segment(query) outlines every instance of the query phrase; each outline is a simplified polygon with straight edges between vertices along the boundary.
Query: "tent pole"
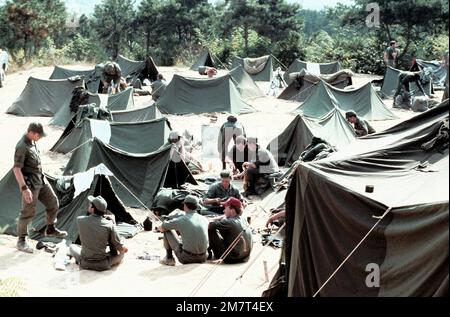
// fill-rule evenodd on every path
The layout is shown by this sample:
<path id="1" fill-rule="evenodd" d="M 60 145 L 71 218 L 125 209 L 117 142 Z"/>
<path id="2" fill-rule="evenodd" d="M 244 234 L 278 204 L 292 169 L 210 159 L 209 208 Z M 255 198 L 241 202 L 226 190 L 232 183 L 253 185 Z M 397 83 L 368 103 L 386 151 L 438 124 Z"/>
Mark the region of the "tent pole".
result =
<path id="1" fill-rule="evenodd" d="M 156 221 L 162 222 L 162 220 L 151 210 L 135 195 L 115 176 L 113 175 L 114 178 L 130 193 L 144 208 L 145 209 L 150 212 L 150 215 L 154 217 L 154 221 L 156 218 Z"/>

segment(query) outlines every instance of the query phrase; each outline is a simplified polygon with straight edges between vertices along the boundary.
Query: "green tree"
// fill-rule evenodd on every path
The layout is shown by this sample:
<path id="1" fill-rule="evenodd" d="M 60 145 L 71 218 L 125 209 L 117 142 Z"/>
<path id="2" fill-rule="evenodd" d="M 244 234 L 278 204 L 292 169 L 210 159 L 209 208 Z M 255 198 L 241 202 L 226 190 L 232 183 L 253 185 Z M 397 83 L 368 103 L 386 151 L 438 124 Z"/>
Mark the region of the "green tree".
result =
<path id="1" fill-rule="evenodd" d="M 2 20 L 7 24 L 8 31 L 0 31 L 6 36 L 5 42 L 13 55 L 19 49 L 23 49 L 26 61 L 30 60 L 32 54 L 38 50 L 41 46 L 42 41 L 47 37 L 56 38 L 64 28 L 67 15 L 64 2 L 59 0 L 35 0 L 31 1 L 23 0 L 10 0 L 6 2 L 3 11 L 4 15 Z"/>
<path id="2" fill-rule="evenodd" d="M 158 25 L 158 19 L 161 18 L 159 13 L 162 6 L 162 1 L 158 0 L 143 0 L 140 4 L 138 10 L 137 17 L 140 33 L 142 36 L 146 53 L 148 56 L 150 53 L 150 47 L 158 45 L 158 31 L 157 33 Z"/>
<path id="3" fill-rule="evenodd" d="M 105 0 L 99 5 L 95 6 L 94 17 L 92 25 L 98 37 L 102 42 L 107 51 L 113 59 L 116 59 L 119 54 L 121 47 L 126 45 L 130 45 L 129 40 L 133 38 L 134 32 L 132 23 L 135 18 L 135 12 L 133 8 L 134 2 L 133 0 Z"/>

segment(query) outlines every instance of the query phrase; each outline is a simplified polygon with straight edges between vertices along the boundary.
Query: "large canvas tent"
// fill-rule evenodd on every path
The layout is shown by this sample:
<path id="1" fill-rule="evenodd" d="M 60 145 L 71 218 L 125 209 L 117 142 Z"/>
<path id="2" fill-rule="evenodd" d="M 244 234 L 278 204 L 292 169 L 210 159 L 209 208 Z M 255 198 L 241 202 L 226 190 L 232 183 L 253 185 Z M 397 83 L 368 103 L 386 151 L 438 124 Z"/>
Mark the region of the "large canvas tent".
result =
<path id="1" fill-rule="evenodd" d="M 353 73 L 349 70 L 341 70 L 336 73 L 328 75 L 317 75 L 310 73 L 304 69 L 297 73 L 291 73 L 289 78 L 297 78 L 289 84 L 278 97 L 278 99 L 291 100 L 291 101 L 304 102 L 311 94 L 317 84 L 322 80 L 326 82 L 330 85 L 337 88 L 343 89 L 352 84 L 352 79 Z"/>
<path id="2" fill-rule="evenodd" d="M 183 77 L 179 75 L 175 75 L 163 94 L 156 103 L 160 111 L 165 114 L 196 114 L 216 112 L 225 112 L 233 114 L 240 114 L 253 112 L 257 111 L 243 100 L 236 83 L 231 75 L 227 75 L 210 79 L 203 79 Z"/>
<path id="3" fill-rule="evenodd" d="M 157 150 L 166 143 L 168 137 L 170 132 L 170 124 L 166 118 L 156 119 L 157 120 L 126 123 L 119 123 L 99 120 L 85 119 L 76 126 L 73 123 L 69 124 L 59 139 L 51 149 L 51 151 L 65 154 L 73 150 L 77 147 L 83 144 L 93 137 L 97 137 L 106 143 L 120 150 L 132 153 L 149 153 Z"/>
<path id="4" fill-rule="evenodd" d="M 288 85 L 292 83 L 292 79 L 288 76 L 292 73 L 297 73 L 303 70 L 305 70 L 309 72 L 317 75 L 324 74 L 332 74 L 338 72 L 341 68 L 339 62 L 323 63 L 315 63 L 307 62 L 296 59 L 289 67 L 287 71 L 285 72 L 284 77 L 285 81 Z"/>
<path id="5" fill-rule="evenodd" d="M 82 80 L 71 81 L 66 79 L 60 80 L 46 80 L 30 77 L 23 91 L 16 101 L 7 109 L 6 113 L 21 116 L 41 116 L 52 117 L 59 109 L 69 106 L 74 88 L 80 86 L 84 86 L 84 81 Z"/>
<path id="6" fill-rule="evenodd" d="M 330 276 L 329 282 L 320 291 L 319 296 L 448 296 L 449 254 L 449 168 L 448 149 L 437 148 L 427 151 L 421 148 L 422 144 L 435 138 L 445 119 L 449 117 L 448 100 L 439 106 L 383 132 L 355 140 L 346 149 L 318 162 L 301 164 L 297 169 L 286 197 L 286 291 L 288 296 L 313 296 Z M 367 283 L 369 272 L 374 272 L 374 266 L 379 268 L 380 287 L 368 287 Z M 373 185 L 374 192 L 366 191 L 366 185 Z M 353 250 L 352 255 L 344 262 Z M 372 265 L 367 272 L 368 264 Z"/>
<path id="7" fill-rule="evenodd" d="M 115 215 L 117 223 L 125 222 L 131 224 L 137 223 L 125 209 L 122 203 L 115 193 L 111 186 L 110 180 L 99 169 L 94 169 L 90 185 L 74 198 L 75 186 L 73 181 L 74 177 L 65 177 L 63 181 L 69 181 L 70 186 L 65 190 L 57 186 L 58 179 L 48 176 L 47 179 L 58 197 L 60 204 L 57 219 L 58 228 L 68 232 L 68 240 L 75 241 L 78 236 L 78 231 L 76 221 L 77 216 L 86 215 L 87 208 L 89 203 L 87 199 L 88 195 L 101 195 L 107 202 L 109 211 Z M 22 197 L 13 173 L 11 169 L 0 182 L 0 200 L 2 203 L 0 206 L 0 227 L 4 229 L 6 234 L 16 235 L 17 222 L 22 203 Z M 39 202 L 38 202 L 36 215 L 31 224 L 31 228 L 38 229 L 46 225 L 45 212 L 45 207 Z M 43 235 L 38 232 L 30 231 L 30 237 L 34 239 L 40 240 L 44 239 Z"/>
<path id="8" fill-rule="evenodd" d="M 348 123 L 339 110 L 335 109 L 326 117 L 320 120 L 316 120 L 298 115 L 280 135 L 269 143 L 268 149 L 275 153 L 279 164 L 282 165 L 288 165 L 299 159 L 300 155 L 311 142 L 313 137 L 319 137 L 325 140 L 333 146 L 335 146 L 338 150 L 353 141 L 356 137 L 352 127 Z"/>
<path id="9" fill-rule="evenodd" d="M 241 65 L 247 73 L 251 76 L 254 81 L 266 81 L 270 82 L 273 78 L 274 64 L 274 58 L 271 54 L 266 56 L 264 56 L 257 58 L 245 58 L 235 57 L 232 64 L 232 68 L 235 68 Z"/>
<path id="10" fill-rule="evenodd" d="M 126 78 L 129 77 L 133 79 L 139 78 L 141 81 L 145 79 L 149 79 L 151 81 L 155 81 L 157 76 L 158 72 L 156 65 L 154 62 L 152 57 L 148 57 L 142 61 L 137 61 L 131 60 L 121 55 L 119 55 L 117 59 L 117 63 L 118 63 L 120 67 L 122 72 L 122 76 Z"/>
<path id="11" fill-rule="evenodd" d="M 85 70 L 77 70 L 65 68 L 60 66 L 56 65 L 49 79 L 65 79 L 77 76 L 82 76 L 85 82 L 85 84 L 88 90 L 93 93 L 97 93 L 100 88 L 100 75 L 97 68 Z"/>
<path id="12" fill-rule="evenodd" d="M 145 107 L 126 110 L 112 111 L 111 114 L 113 122 L 134 122 L 147 121 L 162 118 L 162 115 L 154 103 L 150 105 Z"/>
<path id="13" fill-rule="evenodd" d="M 128 110 L 134 108 L 133 88 L 130 87 L 123 91 L 113 95 L 100 94 L 94 93 L 96 94 L 89 93 L 88 104 L 94 104 L 98 107 L 101 107 L 110 111 L 115 111 Z M 50 125 L 67 126 L 68 124 L 76 114 L 70 111 L 70 103 L 65 106 L 60 108 L 50 121 Z"/>
<path id="14" fill-rule="evenodd" d="M 382 97 L 387 98 L 391 98 L 393 97 L 398 86 L 398 77 L 402 71 L 388 66 L 384 77 L 383 82 L 381 89 L 381 93 Z M 414 95 L 420 95 L 422 94 L 419 89 L 415 83 L 411 83 L 410 88 L 410 92 Z M 433 92 L 433 85 L 431 80 L 424 87 L 425 92 L 429 97 Z"/>
<path id="15" fill-rule="evenodd" d="M 154 198 L 160 187 L 173 188 L 178 188 L 187 182 L 197 184 L 192 175 L 183 161 L 179 161 L 171 160 L 172 154 L 170 145 L 164 147 L 157 151 L 151 153 L 141 154 L 130 153 L 122 151 L 102 142 L 98 139 L 94 138 L 74 151 L 64 171 L 64 175 L 71 175 L 76 173 L 83 172 L 98 164 L 102 163 L 117 177 L 111 180 L 112 186 L 125 205 L 129 206 L 142 207 L 141 202 L 150 208 Z"/>
<path id="16" fill-rule="evenodd" d="M 438 61 L 425 61 L 421 59 L 416 59 L 414 64 L 412 65 L 411 70 L 414 71 L 422 70 L 426 68 L 430 69 L 432 78 L 433 88 L 437 90 L 441 90 L 445 88 L 445 81 L 447 74 L 447 70 L 446 65 Z"/>
<path id="17" fill-rule="evenodd" d="M 213 57 L 210 52 L 209 49 L 204 49 L 201 54 L 191 67 L 190 70 L 197 71 L 200 66 L 205 66 L 212 67 L 217 69 L 218 67 L 217 63 L 215 62 Z"/>
<path id="18" fill-rule="evenodd" d="M 335 88 L 321 81 L 315 87 L 308 99 L 293 112 L 314 118 L 320 118 L 327 115 L 332 110 L 337 109 L 344 111 L 353 110 L 361 117 L 368 120 L 385 120 L 397 118 L 384 104 L 374 90 L 370 82 L 357 89 L 351 90 L 344 90 Z"/>

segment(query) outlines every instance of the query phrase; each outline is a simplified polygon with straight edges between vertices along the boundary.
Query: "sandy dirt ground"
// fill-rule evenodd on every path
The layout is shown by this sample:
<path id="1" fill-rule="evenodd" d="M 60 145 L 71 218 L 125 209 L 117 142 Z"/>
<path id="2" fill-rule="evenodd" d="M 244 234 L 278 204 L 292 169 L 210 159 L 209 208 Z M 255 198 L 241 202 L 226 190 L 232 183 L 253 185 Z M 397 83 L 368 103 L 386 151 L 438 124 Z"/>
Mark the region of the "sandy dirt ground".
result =
<path id="1" fill-rule="evenodd" d="M 68 265 L 66 271 L 56 271 L 53 266 L 53 259 L 50 253 L 38 251 L 31 255 L 18 252 L 15 248 L 16 238 L 0 234 L 0 279 L 11 277 L 17 278 L 24 286 L 18 293 L 22 296 L 179 296 L 190 296 L 193 289 L 201 283 L 206 275 L 211 275 L 194 296 L 260 296 L 269 284 L 263 267 L 267 266 L 269 281 L 275 273 L 281 250 L 268 247 L 262 250 L 261 236 L 257 232 L 262 229 L 268 216 L 259 206 L 260 202 L 256 200 L 244 211 L 244 216 L 251 216 L 254 233 L 253 252 L 249 263 L 230 265 L 214 265 L 213 263 L 182 265 L 178 263 L 175 267 L 160 266 L 157 257 L 164 255 L 160 234 L 153 232 L 143 232 L 126 241 L 129 251 L 123 264 L 109 271 L 100 273 L 79 269 L 73 262 Z M 35 117 L 18 117 L 6 114 L 6 110 L 20 94 L 30 76 L 48 79 L 54 67 L 41 67 L 8 75 L 5 87 L 0 90 L 0 179 L 11 169 L 15 145 L 31 121 L 39 121 L 45 126 L 48 136 L 39 142 L 44 170 L 52 175 L 60 175 L 69 157 L 48 151 L 62 133 L 63 129 L 47 125 L 51 118 Z M 299 105 L 271 97 L 262 97 L 249 101 L 259 112 L 240 116 L 248 135 L 258 136 L 261 145 L 265 146 L 285 129 L 295 116 L 289 112 Z M 197 140 L 201 139 L 201 125 L 211 123 L 207 115 L 183 116 L 169 116 L 173 129 L 180 131 L 189 130 Z M 415 115 L 411 111 L 393 109 L 400 119 L 395 120 L 371 122 L 378 132 Z M 185 68 L 167 67 L 159 67 L 159 70 L 169 81 L 175 73 L 195 77 L 200 77 L 195 73 Z M 356 75 L 354 79 L 355 86 L 360 86 L 375 78 L 374 76 Z M 151 103 L 151 96 L 135 97 L 136 107 L 141 107 Z M 144 210 L 130 210 L 138 221 L 142 221 L 147 216 Z M 211 166 L 211 173 L 218 173 L 220 168 L 219 160 L 204 163 Z M 140 260 L 136 258 L 146 252 L 156 257 L 152 260 Z M 217 125 L 221 125 L 226 119 L 227 115 L 219 113 Z M 80 69 L 90 67 L 85 65 L 74 65 L 69 67 Z M 263 90 L 267 91 L 267 84 L 258 83 Z M 386 102 L 391 109 L 392 100 Z M 437 97 L 441 98 L 441 92 L 437 92 Z"/>

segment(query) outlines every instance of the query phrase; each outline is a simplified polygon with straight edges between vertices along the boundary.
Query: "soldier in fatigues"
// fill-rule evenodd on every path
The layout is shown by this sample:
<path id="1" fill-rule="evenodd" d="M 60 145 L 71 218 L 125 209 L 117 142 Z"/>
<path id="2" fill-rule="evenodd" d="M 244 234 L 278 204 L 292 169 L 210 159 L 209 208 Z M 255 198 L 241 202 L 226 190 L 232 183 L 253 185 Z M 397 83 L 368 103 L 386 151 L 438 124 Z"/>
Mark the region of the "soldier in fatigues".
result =
<path id="1" fill-rule="evenodd" d="M 46 215 L 47 225 L 44 233 L 47 236 L 53 236 L 61 238 L 68 236 L 66 232 L 60 231 L 53 225 L 56 218 L 59 206 L 57 197 L 54 193 L 52 188 L 45 180 L 42 170 L 40 157 L 35 143 L 45 135 L 42 125 L 39 123 L 31 123 L 28 128 L 27 132 L 16 145 L 15 151 L 13 171 L 22 194 L 22 200 L 23 206 L 19 218 L 17 226 L 18 241 L 17 248 L 21 251 L 32 253 L 33 249 L 27 244 L 26 239 L 29 224 L 35 215 L 37 202 L 39 200 L 46 208 Z"/>
<path id="2" fill-rule="evenodd" d="M 357 116 L 357 114 L 353 111 L 351 110 L 345 113 L 348 122 L 354 126 L 354 130 L 357 136 L 359 137 L 374 133 L 376 132 L 374 128 L 365 120 Z"/>

